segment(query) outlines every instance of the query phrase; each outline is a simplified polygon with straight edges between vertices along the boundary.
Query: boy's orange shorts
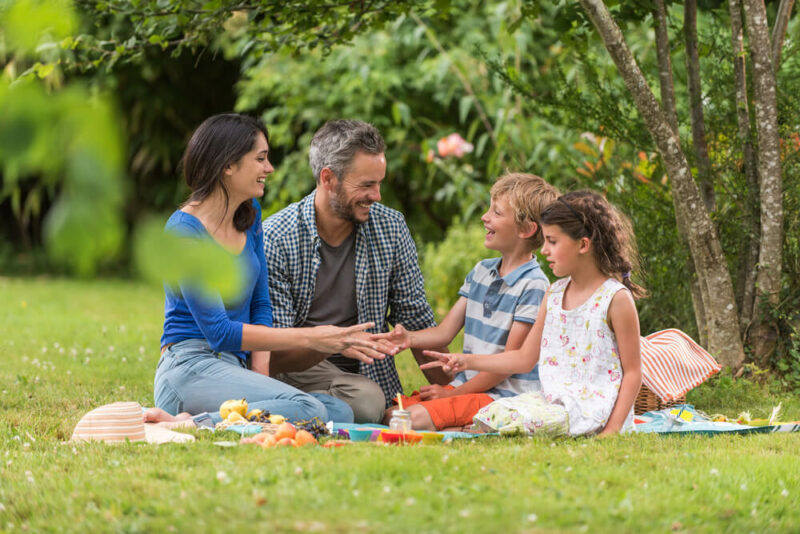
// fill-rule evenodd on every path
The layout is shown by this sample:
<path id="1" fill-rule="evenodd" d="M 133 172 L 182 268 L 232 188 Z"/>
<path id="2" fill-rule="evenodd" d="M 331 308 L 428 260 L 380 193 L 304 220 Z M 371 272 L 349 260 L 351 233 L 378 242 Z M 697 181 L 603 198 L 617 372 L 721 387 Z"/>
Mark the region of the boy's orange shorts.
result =
<path id="1" fill-rule="evenodd" d="M 434 425 L 438 430 L 451 427 L 460 427 L 472 424 L 474 416 L 481 408 L 491 403 L 495 399 L 484 393 L 467 394 L 426 401 L 421 401 L 419 392 L 415 391 L 411 396 L 402 396 L 404 407 L 418 404 L 426 409 L 430 416 Z M 454 387 L 447 385 L 445 389 L 454 389 Z"/>

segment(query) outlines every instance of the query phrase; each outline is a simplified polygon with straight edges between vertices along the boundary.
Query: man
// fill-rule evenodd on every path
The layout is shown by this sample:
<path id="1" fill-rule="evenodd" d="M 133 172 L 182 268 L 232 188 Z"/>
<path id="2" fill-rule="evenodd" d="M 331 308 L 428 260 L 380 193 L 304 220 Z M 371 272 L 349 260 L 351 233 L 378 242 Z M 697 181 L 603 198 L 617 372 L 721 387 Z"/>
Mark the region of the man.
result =
<path id="1" fill-rule="evenodd" d="M 267 219 L 263 224 L 270 293 L 275 327 L 296 327 L 329 324 L 342 326 L 374 321 L 373 333 L 388 331 L 388 325 L 401 323 L 411 331 L 434 326 L 433 314 L 426 300 L 414 242 L 401 213 L 380 204 L 380 188 L 386 172 L 385 143 L 377 129 L 370 124 L 354 120 L 335 120 L 327 123 L 316 132 L 311 142 L 309 158 L 317 186 L 314 192 Z M 356 422 L 380 422 L 391 399 L 402 389 L 393 358 L 386 358 L 384 353 L 393 354 L 394 346 L 384 341 L 377 351 L 359 348 L 332 355 L 305 350 L 276 352 L 271 356 L 270 374 L 305 392 L 324 392 L 347 402 L 353 409 Z M 425 374 L 430 382 L 447 383 L 448 377 L 439 369 Z M 413 351 L 418 363 L 429 361 L 418 351 Z"/>

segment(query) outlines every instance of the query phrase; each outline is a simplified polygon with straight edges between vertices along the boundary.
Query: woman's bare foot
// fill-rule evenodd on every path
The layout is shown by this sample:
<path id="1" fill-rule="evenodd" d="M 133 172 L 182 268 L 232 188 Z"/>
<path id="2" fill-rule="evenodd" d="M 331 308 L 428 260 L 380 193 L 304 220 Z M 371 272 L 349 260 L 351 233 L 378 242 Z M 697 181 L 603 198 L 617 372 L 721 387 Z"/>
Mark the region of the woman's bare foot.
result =
<path id="1" fill-rule="evenodd" d="M 192 415 L 186 412 L 180 413 L 174 416 L 162 409 L 153 407 L 146 409 L 143 413 L 143 421 L 146 423 L 153 423 L 168 428 L 191 428 L 196 426 L 192 419 Z"/>

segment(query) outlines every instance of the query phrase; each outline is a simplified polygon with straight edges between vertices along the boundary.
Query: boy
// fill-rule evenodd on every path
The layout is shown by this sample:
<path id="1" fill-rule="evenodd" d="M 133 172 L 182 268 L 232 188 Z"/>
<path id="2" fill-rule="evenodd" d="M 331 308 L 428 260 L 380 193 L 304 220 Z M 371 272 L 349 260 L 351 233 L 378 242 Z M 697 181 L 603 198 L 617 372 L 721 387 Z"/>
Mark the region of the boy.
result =
<path id="1" fill-rule="evenodd" d="M 530 174 L 514 173 L 500 177 L 490 190 L 491 202 L 489 209 L 481 218 L 487 232 L 483 246 L 501 252 L 501 257 L 480 261 L 467 276 L 459 292 L 460 298 L 438 326 L 408 333 L 400 324 L 387 337 L 401 348 L 424 348 L 448 345 L 464 326 L 464 353 L 496 353 L 520 347 L 531 328 L 549 283 L 532 253 L 544 244 L 538 216 L 545 206 L 557 199 L 558 192 L 541 178 Z M 539 390 L 538 367 L 528 374 L 508 375 L 470 371 L 459 373 L 448 386 L 431 385 L 420 388 L 420 392 L 404 399 L 404 405 L 410 411 L 413 429 L 427 430 L 458 429 L 470 424 L 478 410 L 498 398 Z M 388 408 L 384 422 L 388 421 L 394 408 Z"/>

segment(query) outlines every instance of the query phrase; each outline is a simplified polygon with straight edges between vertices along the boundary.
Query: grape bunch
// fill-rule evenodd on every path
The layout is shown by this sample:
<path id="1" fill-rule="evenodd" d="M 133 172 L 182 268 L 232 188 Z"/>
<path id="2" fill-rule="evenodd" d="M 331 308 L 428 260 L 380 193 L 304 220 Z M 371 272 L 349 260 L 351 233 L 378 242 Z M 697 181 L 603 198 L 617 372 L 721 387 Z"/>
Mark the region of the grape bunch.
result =
<path id="1" fill-rule="evenodd" d="M 266 423 L 270 423 L 270 411 L 254 410 L 259 413 L 249 413 L 247 418 L 249 422 Z"/>
<path id="2" fill-rule="evenodd" d="M 318 439 L 322 436 L 328 436 L 330 433 L 327 427 L 318 416 L 308 420 L 297 421 L 293 424 L 297 430 L 305 430 L 311 433 L 314 437 Z"/>

